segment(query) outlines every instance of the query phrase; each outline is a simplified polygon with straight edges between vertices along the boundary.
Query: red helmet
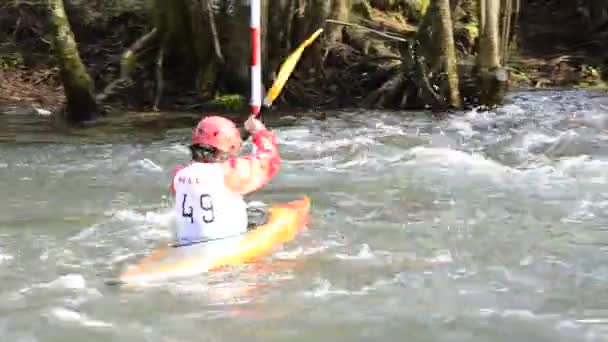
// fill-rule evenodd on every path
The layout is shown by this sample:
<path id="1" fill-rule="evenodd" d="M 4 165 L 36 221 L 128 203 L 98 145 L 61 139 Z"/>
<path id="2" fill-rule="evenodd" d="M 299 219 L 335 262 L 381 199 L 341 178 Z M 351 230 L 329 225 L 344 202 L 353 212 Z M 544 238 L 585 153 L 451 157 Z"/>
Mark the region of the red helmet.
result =
<path id="1" fill-rule="evenodd" d="M 240 150 L 241 144 L 241 140 L 240 133 L 235 124 L 231 120 L 218 116 L 207 116 L 200 121 L 193 131 L 192 144 L 195 145 L 208 145 L 216 148 L 221 151 L 226 152 L 236 151 Z"/>

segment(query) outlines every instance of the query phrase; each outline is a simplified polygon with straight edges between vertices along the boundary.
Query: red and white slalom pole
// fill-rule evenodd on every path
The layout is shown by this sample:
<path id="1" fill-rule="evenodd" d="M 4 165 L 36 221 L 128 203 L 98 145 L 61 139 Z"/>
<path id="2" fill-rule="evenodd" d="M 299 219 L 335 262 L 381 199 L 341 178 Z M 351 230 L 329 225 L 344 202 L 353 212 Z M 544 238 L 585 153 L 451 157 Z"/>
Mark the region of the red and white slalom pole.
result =
<path id="1" fill-rule="evenodd" d="M 261 69 L 261 42 L 260 35 L 261 31 L 260 24 L 260 13 L 261 5 L 260 0 L 250 0 L 250 16 L 251 38 L 252 53 L 251 74 L 251 110 L 253 115 L 257 116 L 260 111 L 262 100 L 262 93 L 261 88 L 262 84 Z"/>

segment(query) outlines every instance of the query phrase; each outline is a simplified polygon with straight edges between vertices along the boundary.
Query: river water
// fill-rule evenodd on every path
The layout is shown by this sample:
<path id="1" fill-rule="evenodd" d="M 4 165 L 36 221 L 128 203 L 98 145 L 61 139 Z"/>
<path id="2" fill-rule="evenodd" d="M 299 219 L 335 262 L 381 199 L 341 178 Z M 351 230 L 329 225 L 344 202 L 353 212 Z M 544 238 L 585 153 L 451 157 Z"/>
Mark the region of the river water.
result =
<path id="1" fill-rule="evenodd" d="M 605 95 L 574 91 L 514 92 L 505 106 L 490 112 L 468 111 L 433 120 L 427 114 L 362 111 L 331 112 L 325 121 L 309 116 L 284 116 L 287 125 L 276 128 L 283 162 L 281 171 L 270 184 L 247 200 L 269 204 L 309 195 L 313 203 L 310 229 L 262 263 L 153 287 L 129 289 L 106 285 L 103 281 L 171 235 L 170 199 L 166 197 L 170 172 L 176 164 L 187 161 L 189 128 L 168 130 L 144 141 L 101 143 L 6 143 L 0 146 L 0 296 L 0 335 L 5 342 L 61 341 L 376 341 L 608 341 L 608 100 Z"/>

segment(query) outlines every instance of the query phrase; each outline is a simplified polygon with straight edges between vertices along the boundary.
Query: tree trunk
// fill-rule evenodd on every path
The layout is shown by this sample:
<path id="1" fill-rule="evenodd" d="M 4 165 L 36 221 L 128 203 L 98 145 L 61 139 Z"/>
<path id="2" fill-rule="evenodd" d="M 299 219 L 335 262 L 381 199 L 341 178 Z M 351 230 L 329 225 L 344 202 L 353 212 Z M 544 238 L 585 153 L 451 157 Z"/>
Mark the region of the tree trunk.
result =
<path id="1" fill-rule="evenodd" d="M 498 67 L 500 63 L 499 42 L 499 21 L 500 5 L 498 1 L 492 0 L 480 0 L 480 14 L 481 18 L 480 23 L 480 40 L 479 61 L 482 68 L 492 69 Z"/>
<path id="2" fill-rule="evenodd" d="M 457 65 L 457 61 L 454 40 L 451 16 L 450 1 L 448 0 L 439 0 L 437 4 L 439 13 L 441 20 L 441 45 L 443 53 L 444 69 L 447 75 L 448 91 L 448 103 L 455 108 L 460 108 L 462 105 L 459 88 L 459 81 Z"/>
<path id="3" fill-rule="evenodd" d="M 480 100 L 482 104 L 493 105 L 499 103 L 504 95 L 507 84 L 507 76 L 506 71 L 500 66 L 499 27 L 500 3 L 495 0 L 480 0 L 479 13 L 480 30 L 478 62 Z"/>
<path id="4" fill-rule="evenodd" d="M 306 16 L 307 20 L 302 29 L 303 37 L 296 42 L 296 46 L 306 39 L 315 31 L 323 26 L 330 13 L 329 1 L 325 0 L 309 0 Z M 304 55 L 300 63 L 301 70 L 314 71 L 311 73 L 316 74 L 315 70 L 321 69 L 323 53 L 322 48 L 320 44 L 315 44 L 309 48 L 310 52 Z"/>
<path id="5" fill-rule="evenodd" d="M 501 64 L 506 65 L 510 49 L 511 31 L 511 22 L 513 10 L 513 5 L 512 0 L 504 0 L 504 5 L 502 9 L 501 26 L 501 39 L 502 43 Z"/>
<path id="6" fill-rule="evenodd" d="M 263 89 L 265 84 L 266 88 L 270 86 L 268 82 L 271 80 L 272 71 L 268 69 L 268 65 L 270 60 L 269 46 L 270 47 L 268 39 L 270 26 L 269 10 L 270 10 L 270 0 L 261 0 L 261 38 L 260 36 L 261 44 L 261 59 Z"/>
<path id="7" fill-rule="evenodd" d="M 65 110 L 66 118 L 73 122 L 81 122 L 94 119 L 99 115 L 98 108 L 95 98 L 95 93 L 94 84 L 90 76 L 79 55 L 78 49 L 64 6 L 63 0 L 48 0 L 48 8 L 50 16 L 50 24 L 52 36 L 53 49 L 59 65 L 61 78 L 67 102 Z"/>
<path id="8" fill-rule="evenodd" d="M 331 8 L 329 17 L 332 19 L 347 22 L 349 21 L 350 7 L 350 0 L 333 0 Z M 328 36 L 328 42 L 334 42 L 342 40 L 342 26 L 336 25 L 332 25 L 328 27 L 327 38 Z"/>

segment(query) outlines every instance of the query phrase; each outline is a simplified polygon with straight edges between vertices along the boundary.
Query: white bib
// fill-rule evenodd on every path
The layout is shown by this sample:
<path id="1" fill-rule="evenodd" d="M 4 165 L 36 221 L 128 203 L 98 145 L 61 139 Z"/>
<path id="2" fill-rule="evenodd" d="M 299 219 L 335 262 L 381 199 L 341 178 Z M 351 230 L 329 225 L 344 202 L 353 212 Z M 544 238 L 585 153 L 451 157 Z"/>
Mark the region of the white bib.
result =
<path id="1" fill-rule="evenodd" d="M 241 195 L 233 193 L 225 186 L 223 164 L 193 163 L 177 172 L 173 180 L 176 194 L 175 200 L 176 240 L 177 244 L 185 244 L 223 238 L 244 233 L 247 229 L 247 206 Z"/>

